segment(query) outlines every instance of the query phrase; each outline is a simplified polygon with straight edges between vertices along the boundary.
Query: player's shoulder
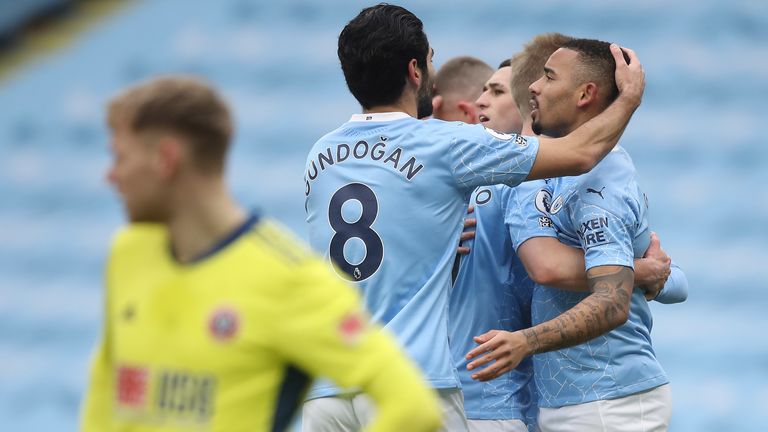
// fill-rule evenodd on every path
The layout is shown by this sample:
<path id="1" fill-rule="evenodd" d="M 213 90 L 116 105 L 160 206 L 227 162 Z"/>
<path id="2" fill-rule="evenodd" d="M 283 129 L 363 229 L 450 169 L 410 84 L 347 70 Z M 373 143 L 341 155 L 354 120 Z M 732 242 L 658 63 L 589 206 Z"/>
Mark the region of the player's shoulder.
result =
<path id="1" fill-rule="evenodd" d="M 537 179 L 535 180 L 525 181 L 514 187 L 505 186 L 505 190 L 506 190 L 511 194 L 515 194 L 521 196 L 529 195 L 543 189 L 552 191 L 552 187 L 549 182 L 543 179 Z"/>
<path id="2" fill-rule="evenodd" d="M 637 181 L 637 174 L 636 169 L 629 155 L 623 148 L 618 147 L 612 151 L 598 164 L 589 172 L 579 176 L 575 177 L 570 185 L 578 195 L 584 198 L 607 198 L 600 191 L 610 191 L 614 194 L 626 194 Z"/>
<path id="3" fill-rule="evenodd" d="M 513 187 L 505 185 L 495 185 L 494 187 L 497 191 L 497 195 L 504 201 L 516 205 L 529 202 L 533 203 L 535 197 L 546 192 L 550 197 L 552 194 L 552 187 L 544 180 L 536 179 L 538 180 L 525 181 L 516 186 Z"/>
<path id="4" fill-rule="evenodd" d="M 610 152 L 590 171 L 580 176 L 576 177 L 577 181 L 583 183 L 596 180 L 615 183 L 624 183 L 633 178 L 636 174 L 636 169 L 632 160 L 628 152 L 621 147 L 617 147 Z"/>
<path id="5" fill-rule="evenodd" d="M 568 185 L 564 194 L 566 205 L 574 215 L 593 211 L 598 208 L 618 216 L 637 217 L 646 198 L 639 185 L 636 170 L 628 153 L 623 148 L 617 148 L 608 154 L 605 159 L 589 173 L 576 177 Z"/>
<path id="6" fill-rule="evenodd" d="M 325 146 L 329 142 L 333 142 L 338 141 L 339 138 L 344 136 L 344 131 L 348 128 L 349 122 L 345 122 L 336 128 L 328 132 L 316 140 L 309 154 L 311 158 L 315 148 L 319 148 Z"/>
<path id="7" fill-rule="evenodd" d="M 470 124 L 458 121 L 446 121 L 435 119 L 431 119 L 421 122 L 426 127 L 433 129 L 438 133 L 450 136 L 459 140 L 469 140 L 473 142 L 482 142 L 483 139 L 488 140 L 512 141 L 521 146 L 527 144 L 528 137 L 513 133 L 505 133 L 496 131 L 486 127 L 481 124 Z"/>
<path id="8" fill-rule="evenodd" d="M 313 254 L 305 243 L 298 238 L 287 228 L 275 220 L 268 218 L 261 218 L 249 231 L 247 235 L 251 244 L 255 249 L 255 253 L 263 255 L 265 259 L 272 261 L 281 268 L 294 268 L 302 265 L 313 258 Z"/>
<path id="9" fill-rule="evenodd" d="M 537 215 L 549 212 L 553 200 L 551 189 L 547 183 L 543 180 L 533 180 L 524 182 L 514 187 L 503 185 L 498 185 L 494 186 L 504 217 L 507 222 L 514 220 L 523 220 L 529 218 L 533 214 Z"/>
<path id="10" fill-rule="evenodd" d="M 454 121 L 446 121 L 438 119 L 430 118 L 429 119 L 419 120 L 404 124 L 405 127 L 411 128 L 416 131 L 418 131 L 418 137 L 423 139 L 424 138 L 434 141 L 445 141 L 445 138 L 451 138 L 457 136 L 462 131 L 474 125 L 469 125 L 462 122 Z"/>
<path id="11" fill-rule="evenodd" d="M 169 244 L 167 230 L 164 225 L 151 223 L 132 223 L 119 229 L 113 236 L 107 261 L 108 273 L 128 271 L 133 272 L 137 268 L 144 272 L 151 272 L 163 264 L 168 256 Z"/>
<path id="12" fill-rule="evenodd" d="M 111 247 L 113 254 L 134 250 L 154 248 L 161 247 L 167 243 L 167 230 L 164 225 L 155 223 L 132 223 L 122 227 L 114 234 Z"/>
<path id="13" fill-rule="evenodd" d="M 318 287 L 327 287 L 331 285 L 344 285 L 342 281 L 331 269 L 331 264 L 310 249 L 305 242 L 299 239 L 289 230 L 280 223 L 267 218 L 259 220 L 258 224 L 254 225 L 247 235 L 251 246 L 252 258 L 257 259 L 258 265 L 253 265 L 254 269 L 262 269 L 256 272 L 261 274 L 265 268 L 268 273 L 268 278 L 262 280 L 284 295 L 298 292 L 295 290 L 312 290 Z"/>

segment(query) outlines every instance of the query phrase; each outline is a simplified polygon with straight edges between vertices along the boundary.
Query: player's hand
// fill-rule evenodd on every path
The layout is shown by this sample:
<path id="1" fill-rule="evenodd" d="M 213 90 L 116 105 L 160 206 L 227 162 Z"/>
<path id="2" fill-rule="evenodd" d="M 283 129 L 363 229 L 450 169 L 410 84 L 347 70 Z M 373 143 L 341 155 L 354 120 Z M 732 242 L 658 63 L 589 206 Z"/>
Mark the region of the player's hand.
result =
<path id="1" fill-rule="evenodd" d="M 634 51 L 628 48 L 621 48 L 616 44 L 611 44 L 610 48 L 616 63 L 615 79 L 617 87 L 619 91 L 619 96 L 632 103 L 636 107 L 640 105 L 645 85 L 645 74 L 642 65 Z M 629 64 L 625 59 L 622 50 L 628 56 Z"/>
<path id="2" fill-rule="evenodd" d="M 492 330 L 484 334 L 474 337 L 474 341 L 480 345 L 468 353 L 465 357 L 469 360 L 476 359 L 467 365 L 467 369 L 472 371 L 490 363 L 491 364 L 471 375 L 471 379 L 482 381 L 494 379 L 513 369 L 527 356 L 528 348 L 526 339 L 522 332 L 512 332 L 497 330 Z"/>
<path id="3" fill-rule="evenodd" d="M 464 231 L 461 233 L 459 246 L 457 249 L 457 253 L 463 255 L 467 255 L 470 251 L 469 247 L 462 246 L 462 243 L 467 240 L 474 238 L 475 236 L 476 219 L 468 217 L 464 219 Z M 467 214 L 472 214 L 474 211 L 474 206 L 470 205 L 467 210 Z M 468 232 L 467 229 L 471 229 Z"/>
<path id="4" fill-rule="evenodd" d="M 655 298 L 663 288 L 671 272 L 671 259 L 660 246 L 660 241 L 656 232 L 651 232 L 650 240 L 650 244 L 643 258 L 635 261 L 636 263 L 635 284 L 640 286 L 644 289 L 646 299 L 651 300 Z"/>

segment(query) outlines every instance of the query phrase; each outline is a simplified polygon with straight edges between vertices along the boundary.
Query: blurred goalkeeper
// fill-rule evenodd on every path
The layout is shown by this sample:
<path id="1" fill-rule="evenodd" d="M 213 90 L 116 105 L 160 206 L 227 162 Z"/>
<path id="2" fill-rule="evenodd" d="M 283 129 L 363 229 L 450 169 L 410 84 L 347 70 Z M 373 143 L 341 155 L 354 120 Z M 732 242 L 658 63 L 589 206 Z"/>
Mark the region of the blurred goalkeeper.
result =
<path id="1" fill-rule="evenodd" d="M 102 337 L 93 360 L 90 385 L 84 403 L 82 418 L 83 431 L 285 431 L 314 376 L 328 376 L 342 386 L 360 388 L 369 395 L 378 409 L 369 431 L 432 431 L 440 426 L 437 399 L 388 334 L 370 326 L 354 289 L 344 283 L 280 226 L 244 209 L 233 200 L 224 182 L 225 161 L 233 126 L 229 110 L 221 98 L 208 86 L 191 78 L 167 77 L 131 87 L 111 101 L 107 115 L 112 134 L 113 163 L 108 176 L 124 203 L 131 223 L 115 235 L 106 272 L 105 319 Z"/>

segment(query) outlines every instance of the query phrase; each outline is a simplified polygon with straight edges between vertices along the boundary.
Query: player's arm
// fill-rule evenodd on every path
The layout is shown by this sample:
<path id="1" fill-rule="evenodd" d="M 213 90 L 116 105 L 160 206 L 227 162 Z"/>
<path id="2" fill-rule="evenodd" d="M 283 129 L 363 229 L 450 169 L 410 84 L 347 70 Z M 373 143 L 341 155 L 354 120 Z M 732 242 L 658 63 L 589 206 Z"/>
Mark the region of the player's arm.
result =
<path id="1" fill-rule="evenodd" d="M 480 345 L 467 354 L 467 359 L 476 359 L 467 365 L 469 370 L 474 370 L 493 361 L 493 364 L 473 374 L 471 378 L 485 381 L 495 378 L 516 367 L 522 359 L 530 355 L 570 347 L 588 341 L 621 325 L 628 319 L 633 285 L 633 271 L 630 267 L 608 265 L 594 267 L 587 271 L 587 278 L 592 294 L 570 309 L 554 319 L 520 331 L 510 332 L 495 330 L 475 338 Z"/>
<path id="2" fill-rule="evenodd" d="M 369 323 L 355 289 L 339 279 L 323 262 L 302 263 L 302 271 L 293 276 L 290 300 L 286 302 L 285 319 L 275 331 L 280 351 L 289 361 L 313 377 L 321 376 L 329 378 L 343 388 L 359 388 L 375 402 L 376 416 L 366 431 L 375 432 L 407 430 L 412 431 L 432 431 L 440 428 L 440 410 L 434 390 L 428 388 L 421 374 L 388 333 Z"/>
<path id="3" fill-rule="evenodd" d="M 650 245 L 643 258 L 635 261 L 635 285 L 644 289 L 646 299 L 668 304 L 684 302 L 688 295 L 688 283 L 687 278 L 682 270 L 672 262 L 670 257 L 661 249 L 657 234 L 652 231 Z"/>
<path id="4" fill-rule="evenodd" d="M 558 239 L 554 223 L 550 217 L 548 204 L 542 204 L 551 200 L 551 187 L 544 181 L 525 182 L 509 192 L 509 197 L 505 204 L 505 222 L 513 245 L 530 278 L 538 284 L 576 291 L 587 290 L 586 276 L 583 250 L 564 245 Z"/>
<path id="5" fill-rule="evenodd" d="M 589 292 L 589 285 L 586 276 L 584 254 L 583 250 L 565 245 L 555 238 L 551 237 L 535 237 L 525 241 L 516 251 L 532 280 L 538 284 L 570 291 Z M 668 256 L 661 250 L 658 238 L 653 232 L 650 245 L 645 257 L 634 260 L 635 271 L 634 276 L 634 282 L 635 286 L 656 288 L 649 291 L 652 299 L 661 291 L 670 273 L 670 261 Z"/>
<path id="6" fill-rule="evenodd" d="M 634 112 L 640 104 L 645 84 L 644 71 L 636 55 L 632 50 L 624 48 L 630 60 L 628 65 L 617 45 L 612 44 L 611 48 L 616 64 L 615 78 L 619 93 L 617 99 L 599 115 L 594 117 L 566 136 L 559 138 L 540 137 L 538 153 L 527 180 L 582 174 L 590 170 L 615 146 Z"/>
<path id="7" fill-rule="evenodd" d="M 637 201 L 624 196 L 613 196 L 610 202 L 596 201 L 593 197 L 577 195 L 567 202 L 568 223 L 576 227 L 583 227 L 580 237 L 582 248 L 585 252 L 586 278 L 591 293 L 575 306 L 553 319 L 530 328 L 515 332 L 493 330 L 474 338 L 479 346 L 468 353 L 467 358 L 474 361 L 468 364 L 468 369 L 474 370 L 495 360 L 491 365 L 473 374 L 472 379 L 486 380 L 493 379 L 517 366 L 522 359 L 532 354 L 556 350 L 580 344 L 622 325 L 628 318 L 634 284 L 633 259 L 633 242 L 637 225 L 637 212 L 632 210 Z"/>
<path id="8" fill-rule="evenodd" d="M 582 250 L 568 246 L 562 243 L 555 237 L 535 237 L 527 240 L 517 249 L 517 253 L 531 279 L 538 284 L 574 291 L 587 291 L 588 287 L 584 261 L 584 254 Z"/>
<path id="9" fill-rule="evenodd" d="M 659 238 L 655 232 L 650 232 L 650 244 L 642 259 L 636 259 L 634 268 L 635 272 L 635 286 L 638 286 L 645 291 L 645 299 L 650 300 L 655 298 L 663 288 L 668 279 L 670 272 L 671 258 L 661 249 Z"/>

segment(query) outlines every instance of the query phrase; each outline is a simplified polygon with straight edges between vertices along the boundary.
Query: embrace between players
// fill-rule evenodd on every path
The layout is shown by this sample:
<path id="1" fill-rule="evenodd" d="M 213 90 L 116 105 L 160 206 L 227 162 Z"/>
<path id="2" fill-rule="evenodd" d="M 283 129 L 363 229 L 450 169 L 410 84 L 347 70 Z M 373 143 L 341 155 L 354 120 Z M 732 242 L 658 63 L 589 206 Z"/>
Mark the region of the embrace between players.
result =
<path id="1" fill-rule="evenodd" d="M 303 431 L 596 431 L 667 431 L 671 413 L 669 382 L 655 357 L 650 338 L 652 319 L 647 301 L 680 302 L 688 295 L 686 278 L 662 251 L 648 224 L 647 203 L 628 153 L 616 144 L 642 97 L 645 73 L 633 51 L 602 42 L 551 34 L 539 36 L 495 72 L 470 57 L 447 63 L 435 79 L 431 49 L 419 19 L 402 7 L 382 4 L 365 9 L 340 32 L 338 54 L 347 85 L 364 110 L 320 139 L 309 152 L 304 182 L 309 239 L 312 248 L 334 264 L 332 271 L 271 222 L 246 211 L 231 198 L 223 180 L 224 162 L 232 127 L 226 104 L 204 84 L 184 78 L 165 78 L 131 88 L 112 101 L 109 115 L 115 158 L 109 177 L 120 193 L 132 222 L 115 240 L 108 267 L 105 323 L 83 416 L 83 430 L 283 430 L 303 398 Z M 473 219 L 464 221 L 470 201 Z"/>

